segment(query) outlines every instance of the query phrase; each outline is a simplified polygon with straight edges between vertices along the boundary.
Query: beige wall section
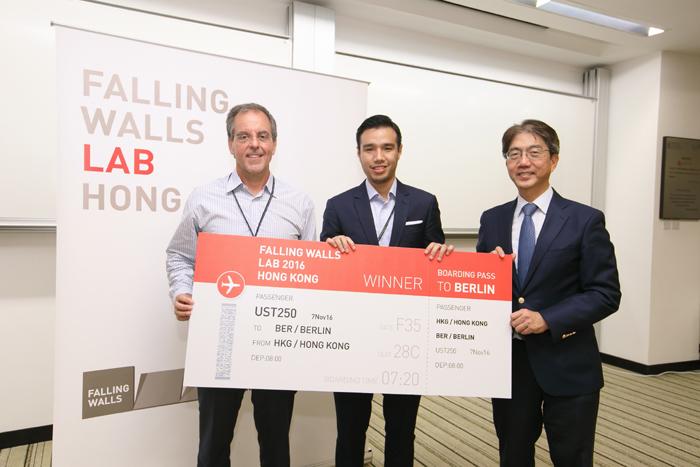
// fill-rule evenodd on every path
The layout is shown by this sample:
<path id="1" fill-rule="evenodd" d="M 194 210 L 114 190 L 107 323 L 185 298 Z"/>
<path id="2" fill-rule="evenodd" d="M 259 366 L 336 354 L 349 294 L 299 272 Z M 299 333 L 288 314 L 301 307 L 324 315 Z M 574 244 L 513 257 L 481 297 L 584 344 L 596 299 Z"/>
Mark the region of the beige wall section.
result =
<path id="1" fill-rule="evenodd" d="M 197 2 L 190 0 L 100 0 L 104 2 L 142 11 L 169 15 L 179 18 L 186 18 L 207 23 L 278 36 L 287 36 L 289 32 L 289 25 L 287 14 L 290 0 L 202 0 Z"/>
<path id="2" fill-rule="evenodd" d="M 619 311 L 603 321 L 600 328 L 600 347 L 602 352 L 643 364 L 649 364 L 649 349 L 651 294 L 650 286 L 651 282 L 655 195 L 658 113 L 659 101 L 661 54 L 653 55 L 625 62 L 613 67 L 610 94 L 609 136 L 606 193 L 606 221 L 616 252 L 623 296 Z"/>
<path id="3" fill-rule="evenodd" d="M 448 244 L 454 245 L 456 251 L 468 252 L 472 252 L 476 251 L 477 238 L 450 238 L 449 235 L 445 242 Z"/>
<path id="4" fill-rule="evenodd" d="M 0 232 L 0 331 L 0 372 L 2 379 L 0 386 L 0 433 L 15 430 L 52 424 L 54 319 L 55 297 L 55 235 L 51 233 L 27 232 Z"/>
<path id="5" fill-rule="evenodd" d="M 656 165 L 657 176 L 654 184 L 653 238 L 649 364 L 657 364 L 697 360 L 699 355 L 700 331 L 700 221 L 663 221 L 659 219 L 660 187 L 662 155 L 662 137 L 670 136 L 700 139 L 700 56 L 664 52 L 661 59 L 661 84 Z"/>

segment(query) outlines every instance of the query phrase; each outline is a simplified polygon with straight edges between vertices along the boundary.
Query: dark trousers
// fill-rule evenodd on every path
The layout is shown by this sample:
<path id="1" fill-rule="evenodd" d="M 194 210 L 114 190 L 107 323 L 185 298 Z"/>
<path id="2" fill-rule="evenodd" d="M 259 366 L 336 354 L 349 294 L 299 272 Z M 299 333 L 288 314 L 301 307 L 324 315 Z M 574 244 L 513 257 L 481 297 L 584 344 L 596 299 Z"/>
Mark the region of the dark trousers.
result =
<path id="1" fill-rule="evenodd" d="M 199 410 L 199 447 L 197 467 L 230 467 L 230 445 L 233 438 L 234 429 L 245 389 L 208 388 L 198 388 Z M 252 393 L 254 420 L 257 431 L 260 450 L 260 463 L 262 467 L 290 467 L 289 447 L 289 429 L 292 415 L 295 391 L 263 390 L 254 389 Z"/>
<path id="2" fill-rule="evenodd" d="M 534 466 L 535 445 L 544 425 L 553 464 L 558 467 L 589 467 L 593 465 L 593 454 L 595 431 L 599 399 L 599 391 L 589 394 L 562 397 L 549 395 L 543 392 L 537 383 L 528 360 L 525 343 L 517 339 L 513 339 L 512 375 L 512 399 L 492 399 L 494 423 L 499 440 L 500 466 L 522 467 Z"/>
<path id="3" fill-rule="evenodd" d="M 365 441 L 371 413 L 372 394 L 354 393 L 334 393 L 337 423 L 337 436 L 335 458 L 337 467 L 363 467 Z M 414 432 L 420 399 L 419 395 L 406 395 L 384 394 L 383 399 L 383 410 L 385 421 L 385 467 L 409 467 L 413 465 L 414 453 Z"/>

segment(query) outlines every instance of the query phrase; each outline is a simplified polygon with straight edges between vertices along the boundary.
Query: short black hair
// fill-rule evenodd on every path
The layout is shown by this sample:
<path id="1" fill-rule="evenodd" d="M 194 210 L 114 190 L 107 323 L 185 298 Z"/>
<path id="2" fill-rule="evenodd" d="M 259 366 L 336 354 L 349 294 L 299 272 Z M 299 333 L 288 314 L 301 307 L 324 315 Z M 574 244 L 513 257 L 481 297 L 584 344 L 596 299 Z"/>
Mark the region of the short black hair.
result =
<path id="1" fill-rule="evenodd" d="M 386 127 L 391 128 L 396 132 L 397 138 L 397 146 L 401 148 L 402 140 L 401 131 L 397 124 L 389 117 L 384 115 L 379 114 L 366 118 L 358 128 L 356 134 L 356 141 L 358 151 L 360 146 L 360 141 L 362 133 L 369 129 L 382 128 Z"/>
<path id="2" fill-rule="evenodd" d="M 555 130 L 543 121 L 532 119 L 528 119 L 519 124 L 516 124 L 507 129 L 503 135 L 502 140 L 502 153 L 505 158 L 514 137 L 522 133 L 529 133 L 540 137 L 547 146 L 550 155 L 558 155 L 560 148 L 559 138 Z"/>

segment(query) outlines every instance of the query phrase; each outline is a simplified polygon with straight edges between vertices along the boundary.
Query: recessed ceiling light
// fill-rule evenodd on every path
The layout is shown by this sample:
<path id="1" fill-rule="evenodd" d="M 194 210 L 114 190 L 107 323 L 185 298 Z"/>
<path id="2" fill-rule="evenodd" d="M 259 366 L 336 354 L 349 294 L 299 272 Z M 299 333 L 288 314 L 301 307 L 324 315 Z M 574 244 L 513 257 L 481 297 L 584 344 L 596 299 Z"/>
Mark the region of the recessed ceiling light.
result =
<path id="1" fill-rule="evenodd" d="M 615 17 L 596 12 L 554 0 L 512 0 L 518 3 L 535 7 L 544 11 L 606 27 L 643 36 L 653 36 L 663 33 L 664 29 L 649 26 L 620 18 Z"/>

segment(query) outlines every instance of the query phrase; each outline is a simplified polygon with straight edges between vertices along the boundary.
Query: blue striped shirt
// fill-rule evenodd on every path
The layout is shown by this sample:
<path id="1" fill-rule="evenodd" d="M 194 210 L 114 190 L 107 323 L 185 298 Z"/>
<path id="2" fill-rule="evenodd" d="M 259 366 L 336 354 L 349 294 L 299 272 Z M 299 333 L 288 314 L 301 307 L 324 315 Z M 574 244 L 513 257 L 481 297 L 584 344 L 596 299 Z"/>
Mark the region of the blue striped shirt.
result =
<path id="1" fill-rule="evenodd" d="M 182 218 L 167 248 L 166 268 L 170 287 L 171 298 L 183 293 L 191 293 L 198 233 L 203 231 L 217 233 L 246 236 L 251 235 L 245 220 L 246 219 L 254 233 L 272 192 L 273 176 L 269 177 L 264 189 L 256 195 L 252 195 L 241 181 L 237 173 L 234 171 L 229 175 L 196 188 L 189 197 L 184 208 Z M 313 201 L 308 195 L 275 178 L 274 194 L 260 227 L 257 237 L 310 240 L 317 240 Z M 234 198 L 234 193 L 240 204 L 240 211 Z M 245 215 L 245 219 L 241 216 L 241 209 Z"/>

